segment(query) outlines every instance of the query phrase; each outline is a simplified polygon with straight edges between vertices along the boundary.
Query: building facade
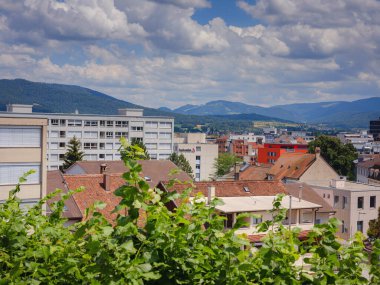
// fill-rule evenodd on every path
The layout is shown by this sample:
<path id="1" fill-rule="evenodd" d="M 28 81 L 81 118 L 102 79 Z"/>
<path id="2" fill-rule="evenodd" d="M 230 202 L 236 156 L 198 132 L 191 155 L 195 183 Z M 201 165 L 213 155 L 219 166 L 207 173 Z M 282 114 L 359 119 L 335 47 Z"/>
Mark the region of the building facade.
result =
<path id="1" fill-rule="evenodd" d="M 378 120 L 374 120 L 370 121 L 370 128 L 369 133 L 373 135 L 374 140 L 379 141 L 380 141 L 380 117 Z"/>
<path id="2" fill-rule="evenodd" d="M 294 144 L 272 143 L 265 143 L 263 148 L 259 148 L 258 151 L 258 162 L 261 163 L 275 163 L 283 153 L 307 153 L 308 149 L 308 148 L 307 144 Z"/>
<path id="3" fill-rule="evenodd" d="M 143 109 L 119 109 L 119 115 L 98 115 L 76 114 L 56 114 L 52 113 L 42 114 L 32 114 L 32 106 L 21 108 L 16 105 L 11 105 L 7 107 L 8 112 L 0 112 L 0 118 L 7 116 L 18 118 L 29 118 L 42 117 L 48 120 L 47 133 L 47 165 L 49 170 L 57 170 L 63 163 L 64 158 L 69 142 L 74 136 L 81 141 L 82 149 L 85 153 L 84 160 L 120 160 L 120 155 L 119 151 L 120 145 L 119 138 L 124 137 L 130 140 L 136 138 L 143 141 L 152 160 L 153 159 L 167 159 L 173 151 L 173 141 L 174 119 L 167 117 L 151 117 L 143 116 Z"/>
<path id="4" fill-rule="evenodd" d="M 336 210 L 335 217 L 341 221 L 341 225 L 337 234 L 344 239 L 349 239 L 358 231 L 362 232 L 366 237 L 369 226 L 369 221 L 377 218 L 380 198 L 380 185 L 378 186 L 345 181 L 344 179 L 331 180 L 330 186 L 311 185 L 316 191 L 321 196 Z"/>
<path id="5" fill-rule="evenodd" d="M 177 134 L 174 143 L 174 151 L 178 154 L 183 154 L 188 161 L 193 171 L 195 181 L 201 181 L 210 180 L 214 176 L 215 172 L 215 160 L 218 156 L 218 144 L 211 144 L 206 142 L 206 135 L 199 133 L 187 133 L 185 134 Z"/>
<path id="6" fill-rule="evenodd" d="M 19 180 L 22 175 L 30 170 L 35 172 L 27 177 L 27 181 L 21 184 L 21 190 L 17 195 L 22 201 L 22 205 L 32 205 L 46 195 L 46 180 L 47 162 L 46 158 L 47 132 L 47 119 L 38 117 L 32 118 L 18 118 L 2 116 L 0 118 L 0 202 L 8 198 L 10 190 L 14 189 Z"/>

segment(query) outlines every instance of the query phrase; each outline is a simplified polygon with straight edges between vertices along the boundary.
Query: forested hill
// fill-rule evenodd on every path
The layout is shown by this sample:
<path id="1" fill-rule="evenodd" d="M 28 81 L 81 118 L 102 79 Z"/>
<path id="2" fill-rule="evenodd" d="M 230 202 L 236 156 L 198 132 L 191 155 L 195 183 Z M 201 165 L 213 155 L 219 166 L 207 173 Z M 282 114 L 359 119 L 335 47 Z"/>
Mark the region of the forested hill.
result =
<path id="1" fill-rule="evenodd" d="M 33 111 L 38 112 L 65 113 L 73 113 L 76 109 L 83 114 L 117 114 L 117 109 L 122 108 L 144 108 L 144 115 L 168 115 L 168 113 L 153 109 L 144 107 L 106 95 L 106 94 L 82 87 L 73 85 L 53 84 L 47 83 L 31 82 L 23 79 L 7 80 L 4 79 L 0 81 L 0 110 L 5 110 L 5 105 L 9 103 L 24 104 L 35 104 Z"/>

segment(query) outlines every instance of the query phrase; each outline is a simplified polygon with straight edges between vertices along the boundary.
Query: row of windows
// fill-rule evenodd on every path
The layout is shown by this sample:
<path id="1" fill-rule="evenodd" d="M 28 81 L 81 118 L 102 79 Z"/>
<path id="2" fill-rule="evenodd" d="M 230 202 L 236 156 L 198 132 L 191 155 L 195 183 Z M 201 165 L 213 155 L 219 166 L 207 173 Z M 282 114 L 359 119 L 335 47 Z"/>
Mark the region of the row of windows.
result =
<path id="1" fill-rule="evenodd" d="M 116 132 L 108 131 L 104 132 L 104 131 L 99 132 L 95 131 L 84 131 L 82 134 L 82 131 L 49 131 L 51 132 L 47 135 L 51 138 L 73 138 L 74 136 L 77 138 L 95 138 L 93 139 L 99 138 L 104 139 L 115 138 L 128 137 L 128 132 Z M 153 139 L 158 139 L 156 138 L 165 139 L 172 139 L 172 132 L 159 132 L 161 133 L 153 132 L 147 132 L 145 135 L 146 138 Z M 142 131 L 142 127 L 132 127 L 132 131 Z M 1 137 L 0 142 L 1 144 Z"/>
<path id="2" fill-rule="evenodd" d="M 276 152 L 268 152 L 268 154 L 267 152 L 268 156 L 272 156 L 272 157 L 276 156 Z"/>
<path id="3" fill-rule="evenodd" d="M 99 126 L 104 127 L 128 127 L 129 123 L 129 121 L 120 121 L 98 120 L 81 120 L 71 119 L 67 120 L 63 119 L 52 119 L 48 122 L 53 126 L 70 126 L 79 127 L 83 126 L 88 127 L 95 127 Z M 172 128 L 172 123 L 170 122 L 158 122 L 148 121 L 144 123 L 147 128 Z M 134 130 L 138 131 L 141 131 L 143 127 L 141 126 L 132 126 L 132 128 L 137 128 Z"/>
<path id="4" fill-rule="evenodd" d="M 357 198 L 357 209 L 364 209 L 365 200 L 363 196 Z M 376 196 L 370 196 L 369 203 L 369 208 L 376 208 Z M 342 209 L 343 209 L 347 208 L 348 202 L 348 197 L 344 196 L 342 196 Z M 334 208 L 338 207 L 339 205 L 340 200 L 340 196 L 334 196 Z"/>

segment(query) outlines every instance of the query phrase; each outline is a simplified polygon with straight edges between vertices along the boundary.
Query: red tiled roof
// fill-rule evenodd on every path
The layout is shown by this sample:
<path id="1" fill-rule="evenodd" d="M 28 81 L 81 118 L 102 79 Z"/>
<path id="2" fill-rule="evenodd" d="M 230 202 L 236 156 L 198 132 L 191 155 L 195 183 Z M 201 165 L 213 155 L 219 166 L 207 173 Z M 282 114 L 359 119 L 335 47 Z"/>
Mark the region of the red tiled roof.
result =
<path id="1" fill-rule="evenodd" d="M 256 234 L 252 235 L 249 235 L 247 236 L 248 240 L 252 243 L 257 243 L 261 242 L 261 240 L 267 235 L 265 234 Z M 304 230 L 306 231 L 301 231 L 298 236 L 298 237 L 300 240 L 304 240 L 307 239 L 307 236 L 310 231 L 311 230 Z"/>
<path id="2" fill-rule="evenodd" d="M 270 167 L 269 165 L 255 166 L 257 165 L 252 165 L 241 171 L 239 173 L 239 180 L 265 180 Z"/>
<path id="3" fill-rule="evenodd" d="M 67 187 L 64 182 L 64 178 L 59 170 L 54 170 L 56 171 L 47 171 L 47 194 L 53 193 L 56 189 L 61 189 L 63 194 L 68 192 L 68 191 Z M 71 196 L 67 201 L 66 199 L 65 205 L 67 208 L 67 210 L 63 212 L 63 217 L 73 220 L 81 220 L 82 218 L 82 214 L 79 209 L 73 197 Z M 49 208 L 52 203 L 58 201 L 61 197 L 60 193 L 58 195 L 47 201 Z"/>
<path id="4" fill-rule="evenodd" d="M 85 219 L 85 210 L 97 201 L 106 202 L 106 208 L 98 210 L 109 222 L 113 223 L 118 215 L 115 213 L 111 213 L 120 202 L 120 198 L 114 195 L 115 190 L 126 183 L 119 172 L 119 174 L 108 174 L 110 177 L 110 191 L 106 191 L 104 185 L 104 175 L 102 174 L 69 175 L 64 175 L 64 176 L 69 188 L 73 190 L 83 186 L 85 190 L 79 193 L 74 194 L 74 199 Z M 144 213 L 140 212 L 139 225 L 144 225 Z"/>
<path id="5" fill-rule="evenodd" d="M 141 177 L 149 177 L 151 181 L 147 181 L 150 186 L 153 187 L 157 185 L 160 181 L 164 181 L 172 179 L 178 179 L 182 181 L 187 181 L 191 180 L 188 174 L 178 168 L 174 163 L 169 160 L 139 160 L 138 162 L 142 167 Z M 119 160 L 120 161 L 80 161 L 73 164 L 80 166 L 84 172 L 83 174 L 100 174 L 100 167 L 103 163 L 107 165 L 106 173 L 123 173 L 128 170 L 123 161 Z M 178 170 L 178 173 L 171 175 L 171 171 Z M 70 171 L 70 168 L 67 170 Z"/>
<path id="6" fill-rule="evenodd" d="M 299 179 L 302 175 L 312 164 L 316 158 L 316 154 L 294 153 L 283 153 L 269 171 L 268 174 L 273 175 L 275 180 L 280 180 L 286 178 Z"/>
<path id="7" fill-rule="evenodd" d="M 250 196 L 274 196 L 281 193 L 287 193 L 283 183 L 279 181 L 250 181 L 220 181 L 198 182 L 194 182 L 192 187 L 192 185 L 188 183 L 182 184 L 175 184 L 170 188 L 167 187 L 168 183 L 163 181 L 162 183 L 166 190 L 171 192 L 174 191 L 181 193 L 186 189 L 190 187 L 194 188 L 189 195 L 194 197 L 197 193 L 201 192 L 204 196 L 208 196 L 208 187 L 215 186 L 215 195 L 218 197 L 227 197 Z M 244 187 L 249 188 L 249 192 L 244 191 Z"/>

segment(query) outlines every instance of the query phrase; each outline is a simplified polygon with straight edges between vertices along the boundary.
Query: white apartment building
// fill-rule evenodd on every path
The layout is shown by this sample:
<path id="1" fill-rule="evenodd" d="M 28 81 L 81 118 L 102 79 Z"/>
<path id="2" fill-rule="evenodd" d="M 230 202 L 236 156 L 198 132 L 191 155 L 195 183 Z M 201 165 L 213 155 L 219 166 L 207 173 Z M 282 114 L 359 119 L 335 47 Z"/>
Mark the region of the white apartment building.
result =
<path id="1" fill-rule="evenodd" d="M 46 162 L 46 141 L 47 119 L 36 116 L 35 118 L 15 118 L 11 116 L 0 116 L 0 203 L 8 198 L 10 190 L 14 189 L 20 178 L 23 174 L 31 170 L 35 172 L 27 177 L 27 181 L 22 183 L 20 187 L 20 191 L 17 195 L 22 201 L 21 207 L 30 207 L 46 195 Z"/>
<path id="2" fill-rule="evenodd" d="M 174 151 L 178 154 L 183 154 L 188 161 L 193 171 L 195 181 L 204 181 L 209 180 L 213 176 L 215 172 L 215 168 L 214 166 L 215 160 L 218 156 L 218 145 L 209 143 L 206 142 L 206 135 L 202 133 L 187 133 L 185 134 L 176 134 L 176 138 L 174 140 Z"/>
<path id="3" fill-rule="evenodd" d="M 120 155 L 118 150 L 120 146 L 119 138 L 124 137 L 130 140 L 137 138 L 142 140 L 146 146 L 151 159 L 167 159 L 173 151 L 173 141 L 174 119 L 167 117 L 153 117 L 143 116 L 143 109 L 119 109 L 119 115 L 104 115 L 82 114 L 32 113 L 32 105 L 7 105 L 7 112 L 0 112 L 0 117 L 29 118 L 42 117 L 48 119 L 47 134 L 47 165 L 49 170 L 57 170 L 63 163 L 64 155 L 67 150 L 68 143 L 74 136 L 81 141 L 82 149 L 85 153 L 84 160 L 120 160 Z"/>
<path id="4" fill-rule="evenodd" d="M 254 142 L 260 144 L 264 144 L 265 142 L 265 136 L 263 135 L 256 135 L 253 133 L 249 133 L 247 134 L 230 134 L 228 139 L 229 141 L 236 140 L 244 140 L 248 142 Z"/>

